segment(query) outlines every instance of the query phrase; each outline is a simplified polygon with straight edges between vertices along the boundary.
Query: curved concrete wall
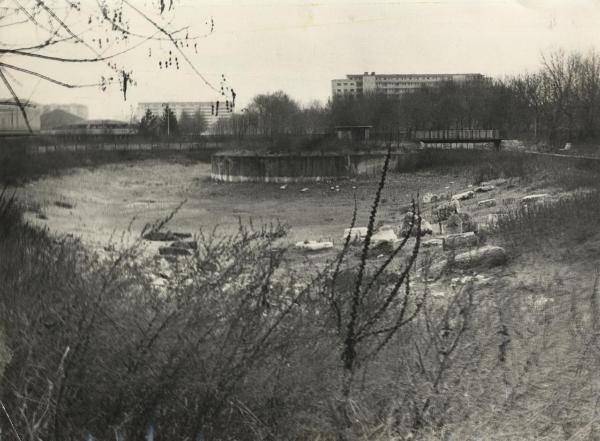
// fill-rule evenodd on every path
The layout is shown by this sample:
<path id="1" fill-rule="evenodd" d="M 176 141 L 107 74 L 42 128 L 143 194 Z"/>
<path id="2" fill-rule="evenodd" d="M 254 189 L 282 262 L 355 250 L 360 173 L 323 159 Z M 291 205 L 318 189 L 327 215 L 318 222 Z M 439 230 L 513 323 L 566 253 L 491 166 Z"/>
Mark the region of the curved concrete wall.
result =
<path id="1" fill-rule="evenodd" d="M 385 157 L 384 153 L 350 153 L 348 154 L 333 154 L 311 155 L 289 154 L 266 155 L 218 154 L 211 157 L 212 170 L 211 175 L 212 179 L 225 182 L 291 182 L 314 181 L 326 179 L 360 176 L 377 176 L 381 171 Z M 396 169 L 399 162 L 410 156 L 406 154 L 394 153 L 391 158 L 390 169 Z"/>

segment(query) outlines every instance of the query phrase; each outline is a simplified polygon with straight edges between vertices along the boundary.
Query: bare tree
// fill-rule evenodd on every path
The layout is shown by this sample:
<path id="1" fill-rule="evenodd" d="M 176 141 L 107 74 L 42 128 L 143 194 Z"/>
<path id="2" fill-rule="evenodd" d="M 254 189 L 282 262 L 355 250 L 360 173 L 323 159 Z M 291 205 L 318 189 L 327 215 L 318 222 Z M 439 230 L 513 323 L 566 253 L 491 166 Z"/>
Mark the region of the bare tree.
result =
<path id="1" fill-rule="evenodd" d="M 198 41 L 211 35 L 215 31 L 212 17 L 205 19 L 205 33 L 194 33 L 188 25 L 175 29 L 172 24 L 177 16 L 176 5 L 172 0 L 152 1 L 148 8 L 143 8 L 128 0 L 99 0 L 93 2 L 46 0 L 1 0 L 0 25 L 3 29 L 3 36 L 14 35 L 18 37 L 15 42 L 3 41 L 0 45 L 0 78 L 13 99 L 14 105 L 18 106 L 31 132 L 31 127 L 25 108 L 26 101 L 16 93 L 14 85 L 17 81 L 12 74 L 24 74 L 68 88 L 97 87 L 103 90 L 117 83 L 125 100 L 129 88 L 136 85 L 134 69 L 122 61 L 128 53 L 137 49 L 146 48 L 153 65 L 159 69 L 172 69 L 189 68 L 204 85 L 227 100 L 235 101 L 235 94 L 222 76 L 219 85 L 215 85 L 205 77 L 192 59 L 194 53 L 198 52 Z M 77 65 L 86 64 L 95 64 L 105 69 L 96 83 L 89 84 L 73 83 L 57 78 L 52 74 L 57 63 Z M 157 48 L 152 42 L 166 43 L 164 50 Z M 27 68 L 22 65 L 34 61 L 37 68 Z M 23 36 L 32 39 L 27 41 Z"/>

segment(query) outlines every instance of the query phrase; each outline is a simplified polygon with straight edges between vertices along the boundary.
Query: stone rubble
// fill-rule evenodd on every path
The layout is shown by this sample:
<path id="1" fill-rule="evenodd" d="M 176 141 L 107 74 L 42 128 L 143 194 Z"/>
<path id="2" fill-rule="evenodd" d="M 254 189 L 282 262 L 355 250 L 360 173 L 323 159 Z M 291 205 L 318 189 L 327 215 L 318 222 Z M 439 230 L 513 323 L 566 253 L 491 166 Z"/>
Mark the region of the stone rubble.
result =
<path id="1" fill-rule="evenodd" d="M 453 195 L 451 199 L 460 201 L 461 200 L 466 200 L 470 199 L 474 197 L 474 191 L 469 190 L 469 191 L 462 192 L 457 194 Z"/>
<path id="2" fill-rule="evenodd" d="M 472 247 L 478 244 L 479 240 L 474 232 L 469 232 L 465 233 L 448 235 L 445 239 L 444 237 L 443 248 L 446 250 L 454 250 L 467 247 Z"/>
<path id="3" fill-rule="evenodd" d="M 486 199 L 478 202 L 477 205 L 479 207 L 487 208 L 496 206 L 498 204 L 497 203 L 496 199 Z"/>
<path id="4" fill-rule="evenodd" d="M 487 267 L 492 267 L 504 264 L 507 260 L 507 254 L 504 248 L 492 245 L 487 245 L 482 247 L 462 253 L 458 254 L 454 257 L 454 265 L 460 268 Z"/>

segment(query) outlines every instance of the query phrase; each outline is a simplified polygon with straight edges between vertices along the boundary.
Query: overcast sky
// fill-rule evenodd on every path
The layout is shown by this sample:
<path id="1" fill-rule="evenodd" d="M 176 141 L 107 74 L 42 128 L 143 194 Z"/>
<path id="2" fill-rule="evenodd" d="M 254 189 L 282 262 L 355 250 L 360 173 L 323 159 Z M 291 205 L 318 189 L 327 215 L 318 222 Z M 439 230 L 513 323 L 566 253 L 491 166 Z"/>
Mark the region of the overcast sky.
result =
<path id="1" fill-rule="evenodd" d="M 326 102 L 330 95 L 330 80 L 350 74 L 374 71 L 378 73 L 446 73 L 477 72 L 496 77 L 534 70 L 539 65 L 541 54 L 558 48 L 585 50 L 600 48 L 600 0 L 484 0 L 316 1 L 312 2 L 277 0 L 254 1 L 216 0 L 175 0 L 172 28 L 190 24 L 190 37 L 208 32 L 211 16 L 214 21 L 214 32 L 209 37 L 197 40 L 197 54 L 190 46 L 186 52 L 199 73 L 218 88 L 222 73 L 238 95 L 238 109 L 244 106 L 254 94 L 283 90 L 303 104 L 316 100 Z M 125 101 L 115 86 L 102 93 L 98 88 L 67 89 L 18 73 L 12 73 L 11 78 L 20 94 L 37 102 L 80 102 L 89 106 L 90 116 L 127 118 L 139 101 L 215 100 L 219 97 L 180 59 L 180 71 L 158 69 L 158 61 L 166 58 L 170 44 L 153 42 L 139 47 L 116 61 L 132 70 L 138 85 L 130 90 Z M 2 61 L 37 69 L 58 79 L 73 82 L 94 82 L 103 74 L 111 74 L 103 65 L 88 66 L 26 60 L 4 55 Z M 0 43 L 11 38 L 13 42 L 27 39 L 10 28 L 0 28 Z M 154 7 L 151 0 L 130 0 L 146 12 Z M 83 10 L 93 11 L 98 6 L 95 0 L 82 0 Z M 76 49 L 60 48 L 61 55 Z M 150 31 L 140 25 L 140 33 Z M 85 37 L 91 39 L 95 35 L 91 31 Z M 0 0 L 2 6 L 12 0 Z M 8 96 L 5 89 L 0 96 Z"/>

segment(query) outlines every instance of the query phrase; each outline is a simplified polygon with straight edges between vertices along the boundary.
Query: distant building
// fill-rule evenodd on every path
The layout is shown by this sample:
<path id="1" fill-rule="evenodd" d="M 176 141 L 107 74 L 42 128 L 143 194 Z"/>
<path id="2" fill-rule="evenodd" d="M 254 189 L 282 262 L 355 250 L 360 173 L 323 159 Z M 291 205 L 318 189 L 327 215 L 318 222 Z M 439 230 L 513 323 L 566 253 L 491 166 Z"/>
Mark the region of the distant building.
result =
<path id="1" fill-rule="evenodd" d="M 454 74 L 379 74 L 366 72 L 363 74 L 353 74 L 347 75 L 345 79 L 336 79 L 332 80 L 332 96 L 359 96 L 371 93 L 373 94 L 377 93 L 392 97 L 400 97 L 406 93 L 420 88 L 424 86 L 433 86 L 450 81 L 457 82 L 478 81 L 482 81 L 486 78 L 481 74 L 476 73 Z"/>
<path id="2" fill-rule="evenodd" d="M 13 134 L 26 133 L 29 131 L 27 124 L 20 108 L 11 100 L 0 100 L 0 134 Z M 41 110 L 38 104 L 31 102 L 24 102 L 23 104 L 30 126 L 33 131 L 40 131 L 40 120 Z"/>
<path id="3" fill-rule="evenodd" d="M 88 119 L 88 107 L 84 105 L 80 104 L 73 103 L 71 104 L 48 104 L 41 106 L 42 113 L 45 113 L 56 110 L 60 110 L 66 112 L 84 119 Z"/>
<path id="4" fill-rule="evenodd" d="M 108 119 L 96 119 L 94 120 L 86 120 L 79 122 L 49 129 L 42 130 L 42 134 L 55 135 L 68 135 L 91 136 L 100 136 L 113 135 L 124 136 L 135 135 L 137 132 L 137 127 L 124 121 Z"/>
<path id="5" fill-rule="evenodd" d="M 226 101 L 214 102 L 206 102 L 194 101 L 192 102 L 144 102 L 138 103 L 137 110 L 137 116 L 140 120 L 148 109 L 155 115 L 159 116 L 163 114 L 166 104 L 173 112 L 179 121 L 183 113 L 187 116 L 192 116 L 199 111 L 203 116 L 209 128 L 218 121 L 223 119 L 230 118 L 232 113 L 228 107 Z"/>
<path id="6" fill-rule="evenodd" d="M 370 137 L 370 131 L 373 126 L 365 125 L 355 125 L 353 126 L 337 126 L 335 127 L 337 138 L 341 140 L 358 141 L 368 141 Z"/>

